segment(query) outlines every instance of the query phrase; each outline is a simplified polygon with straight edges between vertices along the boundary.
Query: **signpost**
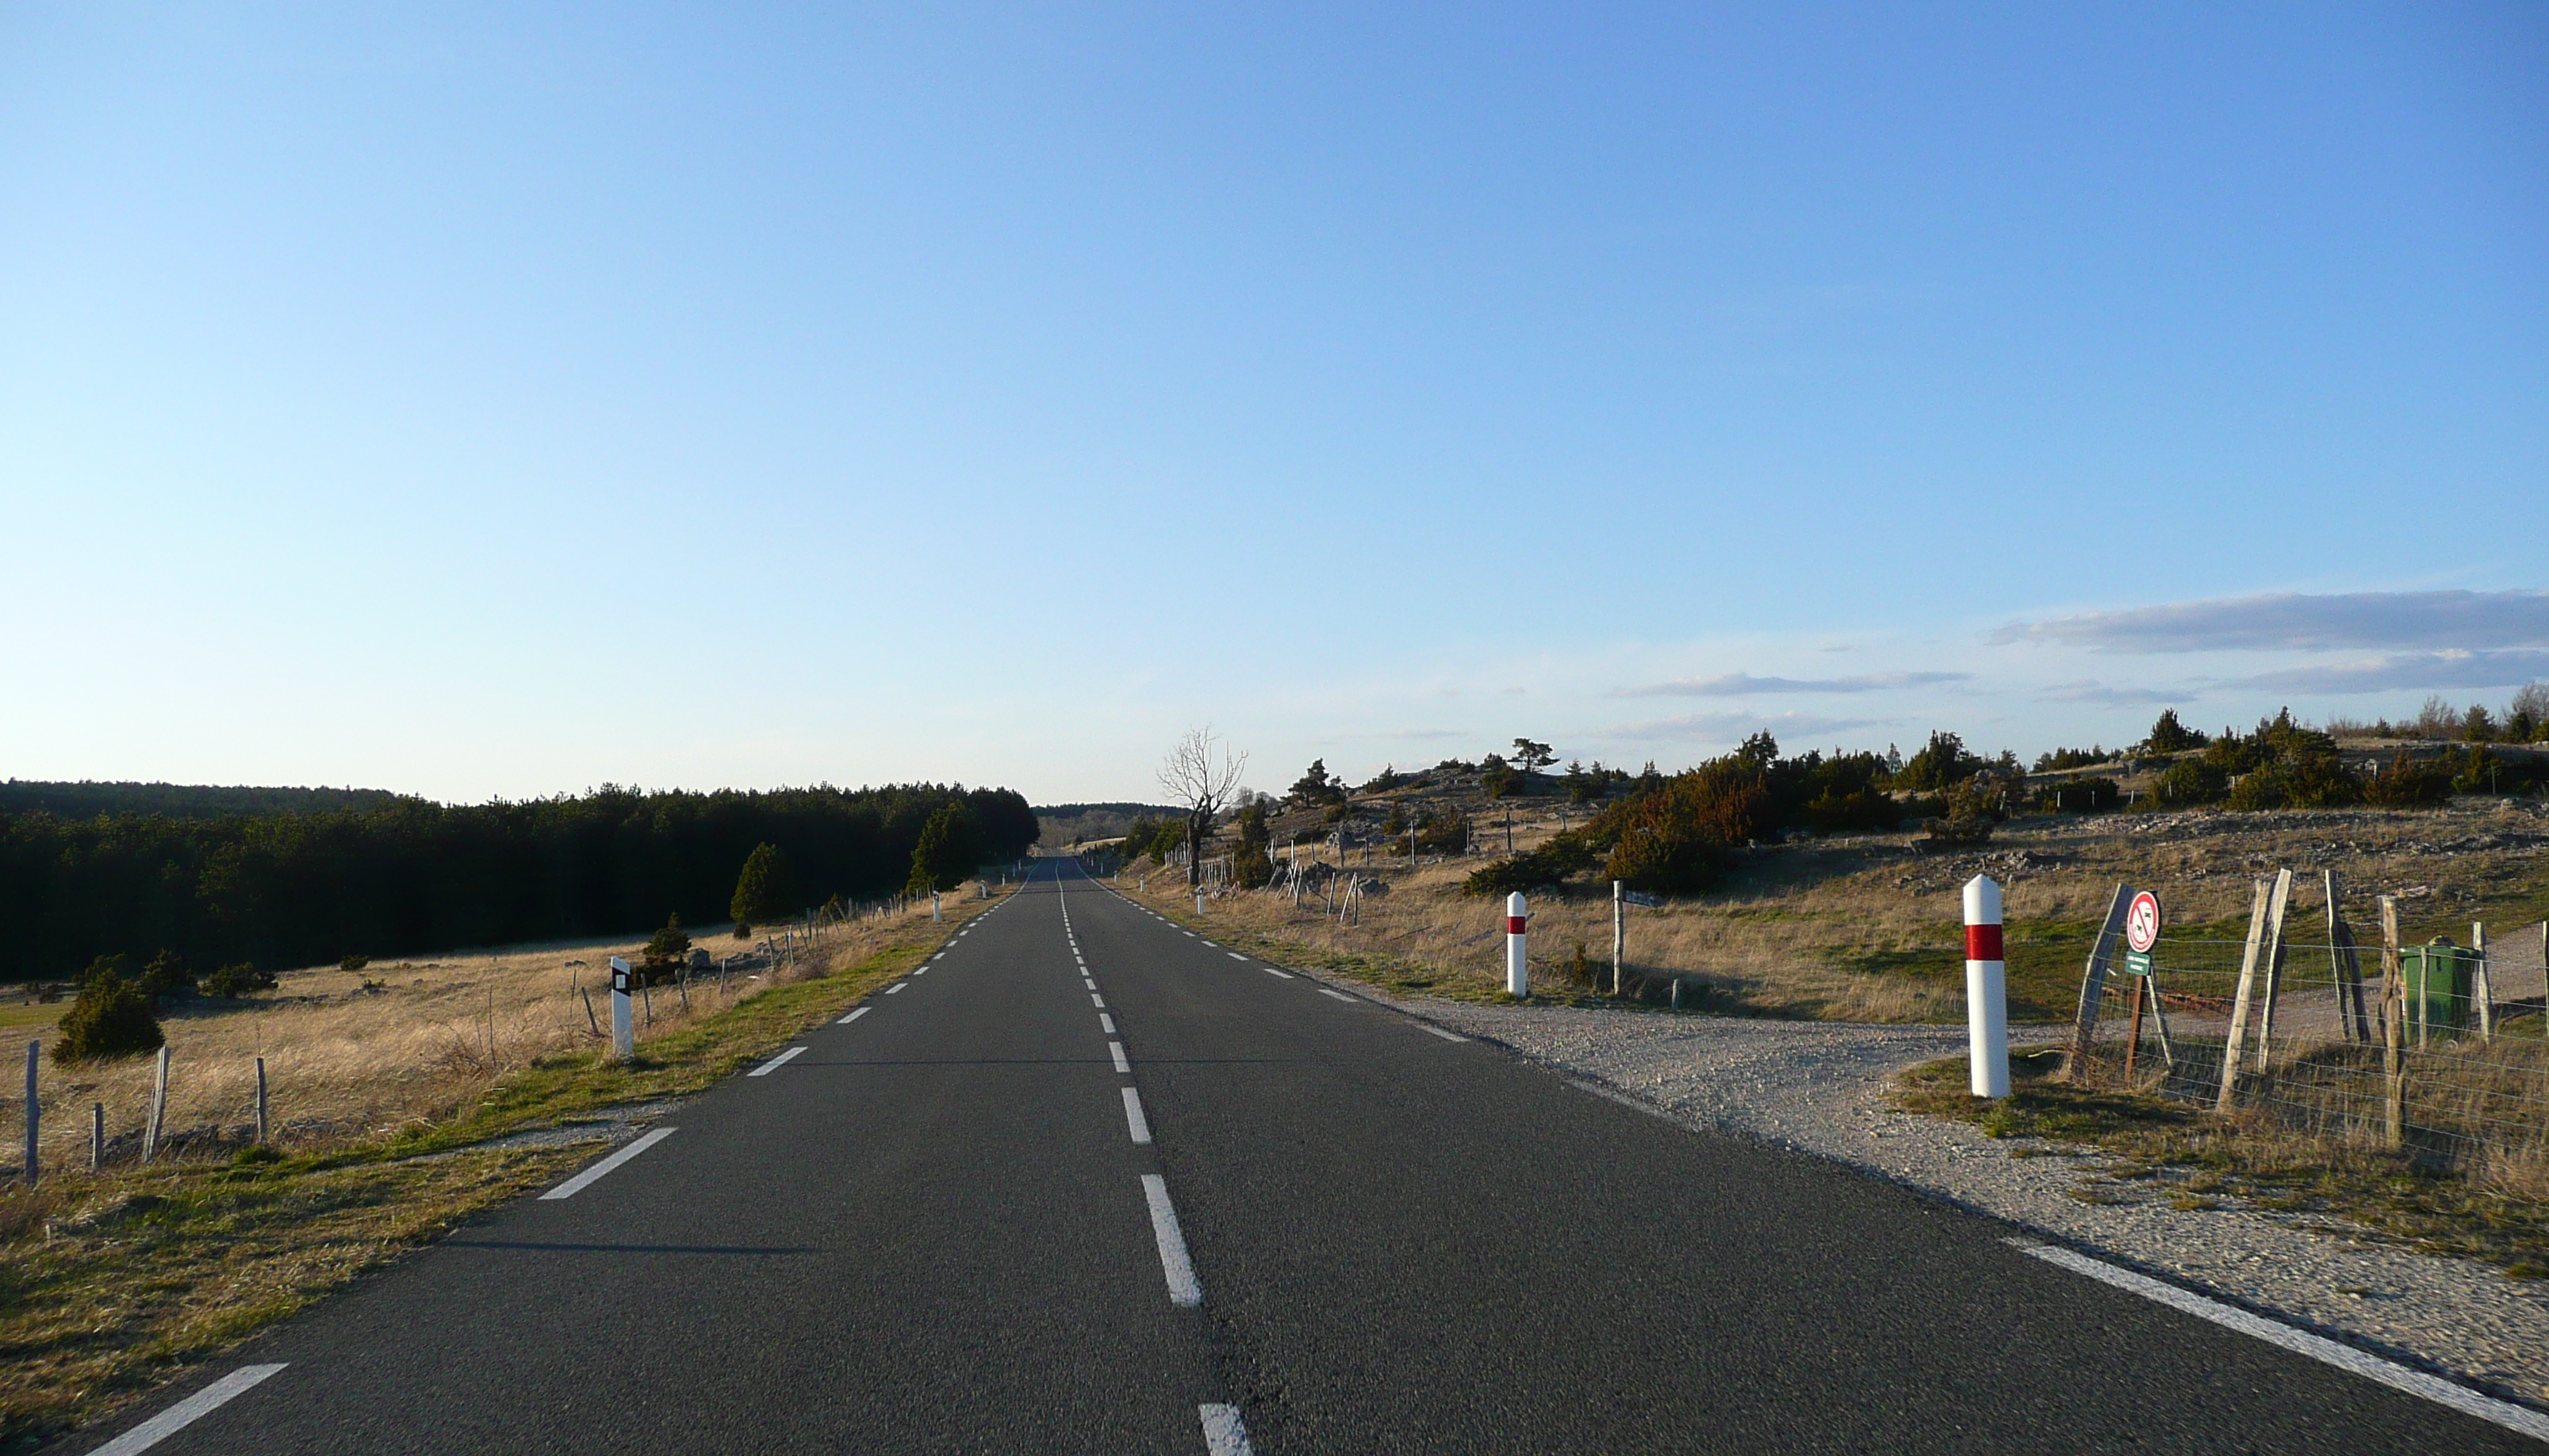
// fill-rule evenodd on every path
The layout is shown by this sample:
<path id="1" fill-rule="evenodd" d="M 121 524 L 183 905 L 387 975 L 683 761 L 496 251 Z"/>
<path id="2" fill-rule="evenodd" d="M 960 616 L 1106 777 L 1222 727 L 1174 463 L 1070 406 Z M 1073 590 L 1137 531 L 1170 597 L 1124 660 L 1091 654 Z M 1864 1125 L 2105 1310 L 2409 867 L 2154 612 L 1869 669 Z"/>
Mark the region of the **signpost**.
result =
<path id="1" fill-rule="evenodd" d="M 2124 927 L 2127 952 L 2124 960 L 2124 969 L 2129 974 L 2140 977 L 2149 976 L 2152 966 L 2151 952 L 2156 943 L 2161 921 L 2159 900 L 2152 892 L 2144 890 L 2134 896 L 2128 908 Z"/>
<path id="2" fill-rule="evenodd" d="M 2152 977 L 2153 964 L 2152 956 L 2162 919 L 2159 902 L 2155 894 L 2146 890 L 2135 893 L 2127 909 L 2124 927 L 2126 950 L 2122 968 L 2136 980 L 2124 1067 L 2124 1084 L 2127 1090 L 2131 1088 L 2146 1000 L 2156 1007 L 2157 990 Z M 2163 1051 L 2167 1050 L 2164 1016 L 2161 1023 Z"/>

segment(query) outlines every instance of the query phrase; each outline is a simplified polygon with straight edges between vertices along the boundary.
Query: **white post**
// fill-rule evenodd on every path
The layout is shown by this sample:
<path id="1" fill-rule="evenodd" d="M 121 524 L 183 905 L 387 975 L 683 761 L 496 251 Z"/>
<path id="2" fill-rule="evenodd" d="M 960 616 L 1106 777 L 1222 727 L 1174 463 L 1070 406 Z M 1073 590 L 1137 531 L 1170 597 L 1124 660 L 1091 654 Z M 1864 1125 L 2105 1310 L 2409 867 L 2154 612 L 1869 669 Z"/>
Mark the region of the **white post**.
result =
<path id="1" fill-rule="evenodd" d="M 633 1035 L 630 987 L 631 970 L 623 957 L 612 956 L 609 963 L 612 974 L 612 1043 L 614 1059 L 624 1062 L 633 1059 Z"/>
<path id="2" fill-rule="evenodd" d="M 1194 896 L 1194 904 L 1195 912 L 1199 917 L 1205 913 L 1205 897 L 1202 890 L 1196 889 Z"/>
<path id="3" fill-rule="evenodd" d="M 938 892 L 933 889 L 932 898 L 932 915 L 933 923 L 939 923 L 942 918 L 941 913 L 940 896 Z"/>
<path id="4" fill-rule="evenodd" d="M 142 1160 L 145 1166 L 153 1160 L 163 1125 L 170 1063 L 170 1049 L 164 1044 L 156 1050 L 154 1087 L 145 1127 Z"/>
<path id="5" fill-rule="evenodd" d="M 1977 1097 L 2002 1098 L 2010 1095 L 2002 893 L 2000 887 L 1988 877 L 1977 875 L 1963 886 L 1963 905 L 1966 928 L 1966 983 L 1969 1026 L 1970 1091 Z"/>
<path id="6" fill-rule="evenodd" d="M 1612 980 L 1610 991 L 1616 997 L 1621 993 L 1625 936 L 1624 899 L 1624 882 L 1614 879 L 1612 883 L 1612 895 L 1614 918 L 1614 933 L 1611 956 Z M 1676 995 L 1678 986 L 1676 979 Z"/>
<path id="7" fill-rule="evenodd" d="M 1508 994 L 1521 999 L 1528 995 L 1527 962 L 1527 903 L 1524 895 L 1518 891 L 1509 894 L 1506 909 L 1507 952 L 1506 977 Z"/>

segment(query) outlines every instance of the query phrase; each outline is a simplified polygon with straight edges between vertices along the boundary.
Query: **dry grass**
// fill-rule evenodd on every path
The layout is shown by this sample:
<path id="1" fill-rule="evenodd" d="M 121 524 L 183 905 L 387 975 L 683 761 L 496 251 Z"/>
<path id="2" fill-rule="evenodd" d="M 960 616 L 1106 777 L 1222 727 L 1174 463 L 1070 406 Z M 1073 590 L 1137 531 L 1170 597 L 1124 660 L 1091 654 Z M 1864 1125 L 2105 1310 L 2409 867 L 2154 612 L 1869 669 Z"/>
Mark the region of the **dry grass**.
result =
<path id="1" fill-rule="evenodd" d="M 2164 815 L 2032 816 L 2004 825 L 1981 851 L 1921 854 L 1911 835 L 1866 835 L 1753 850 L 1717 891 L 1657 909 L 1628 910 L 1628 965 L 1652 977 L 1682 977 L 1711 1012 L 1881 1022 L 1953 1022 L 1963 1017 L 1960 886 L 1972 874 L 1989 873 L 2005 888 L 2013 1018 L 2067 1021 L 2074 1007 L 2083 959 L 2117 881 L 2127 880 L 2162 893 L 2176 934 L 2241 934 L 2254 875 L 2274 867 L 2332 867 L 2357 896 L 2384 889 L 2406 894 L 2409 938 L 2466 933 L 2470 920 L 2532 921 L 2549 912 L 2549 881 L 2528 839 L 2549 833 L 2549 817 L 2533 806 L 2502 807 L 2491 801 L 2432 811 L 2197 812 Z M 1418 864 L 1360 851 L 1349 867 L 1387 883 L 1387 894 L 1367 897 L 1359 926 L 1322 914 L 1315 895 L 1300 909 L 1264 891 L 1212 899 L 1205 921 L 1396 988 L 1471 1000 L 1498 995 L 1502 981 L 1500 905 L 1459 893 L 1459 882 L 1487 857 Z M 1582 948 L 1607 972 L 1612 913 L 1606 887 L 1597 895 L 1533 898 L 1535 982 Z M 1557 807 L 1535 802 L 1516 809 L 1516 848 L 1532 849 L 1559 827 Z M 1192 922 L 1180 872 L 1149 865 L 1150 903 Z M 1481 821 L 1481 840 L 1502 851 L 1502 830 Z M 1115 882 L 1133 890 L 1135 871 Z"/>
<path id="2" fill-rule="evenodd" d="M 608 984 L 607 960 L 614 954 L 636 959 L 641 939 L 538 945 L 375 964 L 355 973 L 329 967 L 282 972 L 277 989 L 231 1002 L 209 997 L 171 1003 L 161 1012 L 172 1059 L 165 1138 L 176 1157 L 225 1155 L 253 1138 L 255 1058 L 267 1060 L 272 1138 L 286 1149 L 313 1150 L 374 1139 L 445 1120 L 495 1084 L 543 1058 L 599 1043 L 581 991 Z M 137 1156 L 155 1075 L 150 1056 L 63 1066 L 47 1054 L 59 1004 L 0 1007 L 29 1018 L 19 1025 L 47 1047 L 40 1083 L 44 1120 L 43 1157 L 48 1170 L 88 1167 L 93 1104 L 104 1103 L 111 1161 Z M 828 927 L 808 953 L 792 958 L 757 957 L 725 980 L 700 980 L 684 993 L 668 985 L 648 990 L 639 1040 L 667 1037 L 771 986 L 859 960 L 930 924 L 923 911 Z M 697 944 L 722 958 L 749 951 L 747 943 L 703 935 Z M 608 999 L 597 991 L 592 1000 L 607 1032 Z"/>
<path id="3" fill-rule="evenodd" d="M 2549 1276 L 2549 1206 L 2536 1183 L 2504 1181 L 2453 1170 L 2359 1139 L 2335 1139 L 2298 1131 L 2271 1115 L 2249 1112 L 2222 1118 L 2150 1094 L 2077 1088 L 2054 1079 L 2054 1052 L 2012 1055 L 2013 1096 L 1993 1102 L 1970 1096 L 1966 1057 L 1945 1058 L 1904 1071 L 1896 1083 L 1896 1103 L 1908 1111 L 1973 1123 L 1994 1138 L 2034 1138 L 2098 1149 L 2114 1158 L 2080 1194 L 2089 1202 L 2116 1202 L 2137 1186 L 2170 1190 L 2163 1196 L 2181 1210 L 2218 1206 L 2223 1198 L 2275 1212 L 2333 1216 L 2397 1241 L 2435 1253 L 2486 1260 L 2523 1279 Z"/>

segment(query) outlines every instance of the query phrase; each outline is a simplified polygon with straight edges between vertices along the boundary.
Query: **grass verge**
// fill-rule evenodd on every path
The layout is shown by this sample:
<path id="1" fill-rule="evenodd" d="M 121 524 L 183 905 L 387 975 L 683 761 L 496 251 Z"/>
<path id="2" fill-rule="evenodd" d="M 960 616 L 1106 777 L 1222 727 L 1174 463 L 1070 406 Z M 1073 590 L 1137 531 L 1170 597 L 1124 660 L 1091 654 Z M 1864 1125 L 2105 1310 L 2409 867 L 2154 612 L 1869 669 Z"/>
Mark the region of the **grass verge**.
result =
<path id="1" fill-rule="evenodd" d="M 2012 1096 L 1998 1102 L 1970 1096 L 1968 1058 L 1954 1055 L 1908 1069 L 1895 1082 L 1894 1101 L 1908 1112 L 1971 1123 L 1993 1138 L 2033 1138 L 2100 1151 L 2112 1160 L 2074 1192 L 2085 1202 L 2113 1204 L 2148 1189 L 2184 1212 L 2230 1205 L 2342 1220 L 2373 1235 L 2426 1252 L 2486 1261 L 2518 1278 L 2549 1277 L 2549 1204 L 2422 1164 L 2407 1155 L 2306 1136 L 2259 1117 L 2218 1116 L 2187 1104 L 2146 1094 L 2077 1088 L 2052 1079 L 2060 1052 L 2012 1052 Z"/>
<path id="2" fill-rule="evenodd" d="M 699 1093 L 913 967 L 971 917 L 960 913 L 944 924 L 916 923 L 906 939 L 821 976 L 772 987 L 640 1046 L 635 1061 L 623 1067 L 597 1050 L 548 1055 L 494 1085 L 471 1107 L 380 1139 L 293 1157 L 254 1149 L 228 1163 L 163 1163 L 151 1168 L 69 1175 L 0 1193 L 0 1449 L 23 1450 L 114 1411 L 270 1323 L 449 1231 L 474 1215 L 553 1182 L 595 1155 L 594 1147 L 490 1149 L 473 1144 L 620 1105 Z"/>

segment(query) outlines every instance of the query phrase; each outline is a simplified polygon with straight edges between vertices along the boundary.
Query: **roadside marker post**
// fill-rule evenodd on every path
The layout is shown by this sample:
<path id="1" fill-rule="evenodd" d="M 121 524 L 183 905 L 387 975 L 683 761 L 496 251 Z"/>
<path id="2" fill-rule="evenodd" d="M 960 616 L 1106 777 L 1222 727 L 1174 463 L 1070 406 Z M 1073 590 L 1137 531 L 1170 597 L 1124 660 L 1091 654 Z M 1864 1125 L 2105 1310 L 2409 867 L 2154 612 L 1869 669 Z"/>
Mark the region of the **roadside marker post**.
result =
<path id="1" fill-rule="evenodd" d="M 631 968 L 624 958 L 613 956 L 609 962 L 611 973 L 612 1034 L 613 1054 L 614 1059 L 624 1062 L 633 1059 L 633 1034 L 630 990 Z"/>
<path id="2" fill-rule="evenodd" d="M 1976 875 L 1963 886 L 1963 907 L 1966 930 L 1966 985 L 1969 1027 L 1970 1090 L 1973 1096 L 1997 1099 L 2010 1096 L 2002 889 L 1987 876 Z"/>
<path id="3" fill-rule="evenodd" d="M 1506 977 L 1508 993 L 1519 1000 L 1528 995 L 1527 964 L 1527 903 L 1524 895 L 1517 891 L 1509 894 L 1506 910 L 1507 954 Z"/>
<path id="4" fill-rule="evenodd" d="M 1622 989 L 1621 975 L 1624 951 L 1625 927 L 1625 903 L 1623 898 L 1624 884 L 1615 878 L 1612 882 L 1613 936 L 1611 952 L 1611 967 L 1612 973 L 1610 991 L 1614 997 L 1620 996 Z M 1677 1002 L 1678 984 L 1676 980 L 1675 993 Z"/>

